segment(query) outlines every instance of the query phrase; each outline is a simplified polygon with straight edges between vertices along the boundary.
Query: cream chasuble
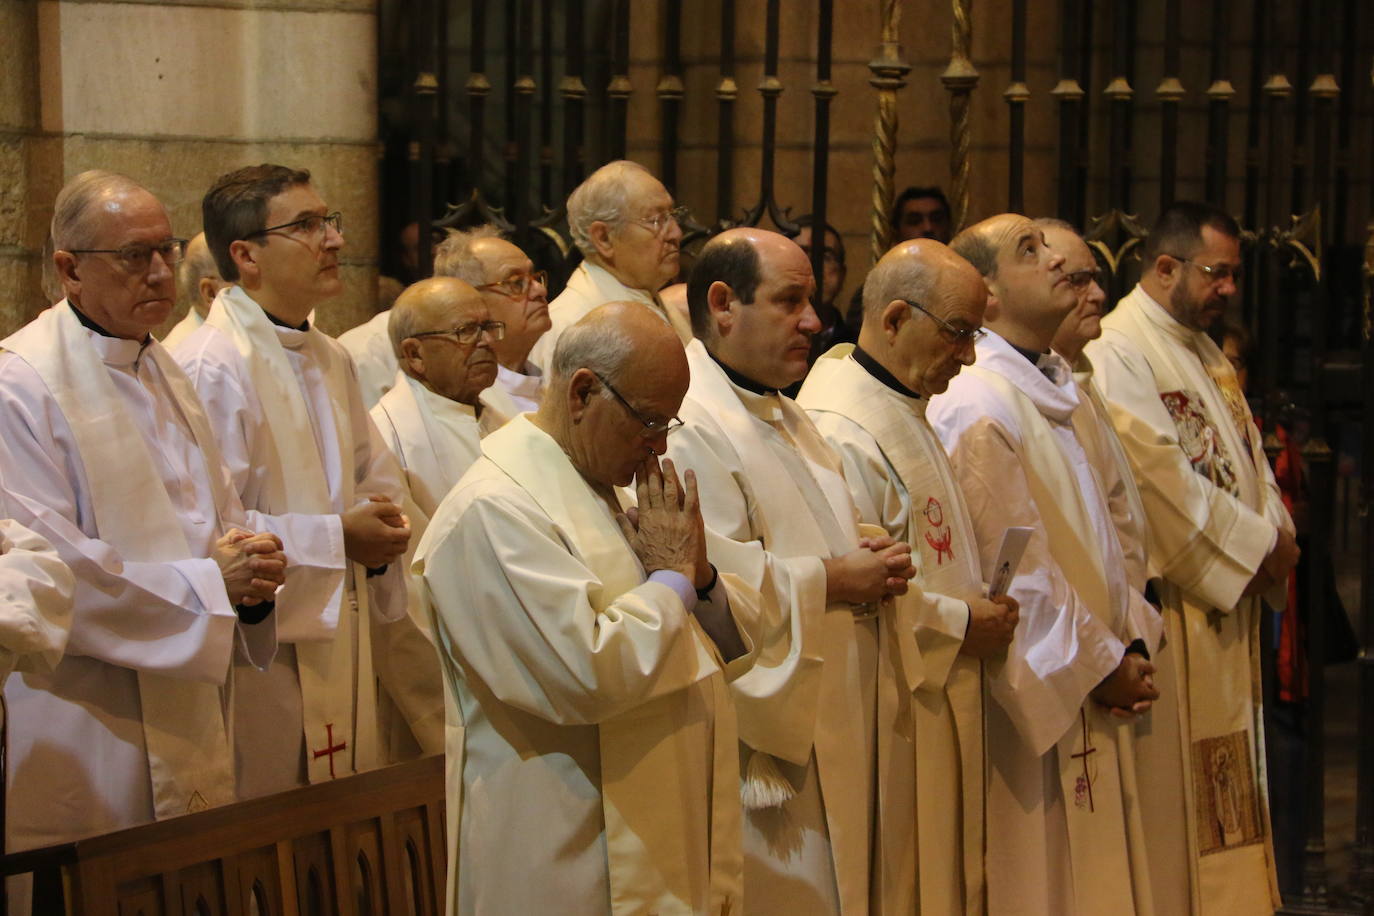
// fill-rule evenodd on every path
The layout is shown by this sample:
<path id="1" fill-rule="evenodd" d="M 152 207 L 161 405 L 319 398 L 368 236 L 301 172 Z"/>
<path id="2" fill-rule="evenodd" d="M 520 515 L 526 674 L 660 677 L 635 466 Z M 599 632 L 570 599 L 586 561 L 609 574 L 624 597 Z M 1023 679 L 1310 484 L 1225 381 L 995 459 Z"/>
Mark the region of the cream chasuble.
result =
<path id="1" fill-rule="evenodd" d="M 400 470 L 363 408 L 350 358 L 340 345 L 311 325 L 306 330 L 278 327 L 242 288 L 234 284 L 218 293 L 205 326 L 182 345 L 177 354 L 204 401 L 245 504 L 270 513 L 313 516 L 344 568 L 330 580 L 293 582 L 290 573 L 277 601 L 280 640 L 291 645 L 264 676 L 239 679 L 235 721 L 242 724 L 239 743 L 256 750 L 240 769 L 240 785 L 248 796 L 297 786 L 303 773 L 310 783 L 366 770 L 381 763 L 371 642 L 374 626 L 405 615 L 405 571 L 395 562 L 382 574 L 369 577 L 359 564 L 344 561 L 340 512 L 371 496 L 383 496 L 399 505 L 405 500 Z M 300 733 L 280 726 L 292 718 L 303 723 Z"/>
<path id="2" fill-rule="evenodd" d="M 391 389 L 371 411 L 372 420 L 404 471 L 407 491 L 406 514 L 411 523 L 412 538 L 402 566 L 409 570 L 429 520 L 446 494 L 480 455 L 480 438 L 487 430 L 472 407 L 436 394 L 414 379 L 399 372 Z M 444 750 L 443 689 L 429 617 L 418 578 L 413 576 L 408 596 L 408 618 L 378 627 L 373 651 L 379 681 L 389 689 L 379 699 L 380 728 L 392 761 Z M 484 422 L 491 412 L 483 411 Z"/>
<path id="3" fill-rule="evenodd" d="M 73 575 L 52 546 L 44 537 L 11 520 L 3 490 L 3 470 L 0 466 L 0 686 L 17 667 L 27 671 L 51 672 L 59 662 L 66 645 L 72 617 Z"/>
<path id="4" fill-rule="evenodd" d="M 450 913 L 578 913 L 650 914 L 741 913 L 737 733 L 726 683 L 753 664 L 752 652 L 725 664 L 675 589 L 646 575 L 605 503 L 581 477 L 552 438 L 521 416 L 484 440 L 483 454 L 440 506 L 421 544 L 415 565 L 433 612 L 451 702 L 449 745 Z M 729 591 L 730 611 L 747 646 L 759 612 L 758 594 L 724 573 L 713 600 Z"/>
<path id="5" fill-rule="evenodd" d="M 1151 561 L 1166 584 L 1162 591 L 1171 650 L 1165 653 L 1156 682 L 1178 701 L 1157 707 L 1152 715 L 1155 732 L 1142 742 L 1142 764 L 1154 774 L 1147 788 L 1146 821 L 1153 835 L 1168 837 L 1166 861 L 1156 867 L 1156 886 L 1169 888 L 1170 911 L 1205 915 L 1268 912 L 1279 903 L 1269 827 L 1258 654 L 1261 602 L 1240 596 L 1276 540 L 1278 528 L 1293 531 L 1247 405 L 1230 364 L 1205 334 L 1188 330 L 1138 286 L 1103 321 L 1103 337 L 1087 346 L 1118 432 L 1135 470 L 1149 524 Z M 1286 603 L 1285 587 L 1265 597 L 1276 608 Z"/>
<path id="6" fill-rule="evenodd" d="M 745 812 L 745 884 L 748 913 L 849 914 L 869 912 L 879 696 L 896 698 L 892 673 L 902 640 L 879 640 L 879 618 L 889 627 L 892 613 L 858 620 L 849 604 L 827 605 L 824 560 L 856 549 L 860 535 L 855 507 L 837 460 L 799 406 L 783 396 L 753 393 L 734 386 L 698 340 L 686 348 L 693 381 L 679 414 L 687 425 L 668 439 L 669 454 L 679 468 L 696 471 L 705 522 L 723 543 L 712 542 L 712 560 L 722 570 L 729 570 L 762 592 L 771 609 L 755 668 L 732 685 L 747 762 L 746 798 L 757 796 L 761 776 L 774 765 L 785 781 L 776 803 Z M 919 656 L 909 638 L 910 656 Z"/>
<path id="7" fill-rule="evenodd" d="M 1082 403 L 1067 363 L 1055 355 L 1040 357 L 1044 373 L 993 332 L 977 346 L 977 364 L 958 375 L 945 394 L 932 399 L 927 416 L 946 447 L 970 512 L 985 578 L 991 577 L 1003 531 L 1014 524 L 1035 529 L 1009 593 L 1021 603 L 1021 620 L 1002 671 L 989 680 L 988 732 L 987 870 L 989 912 L 1036 914 L 1153 913 L 1144 834 L 1140 826 L 1131 729 L 1090 698 L 1088 693 L 1118 666 L 1127 644 L 1137 638 L 1156 646 L 1161 632 L 1157 614 L 1129 584 L 1108 494 L 1121 491 L 1089 406 Z"/>
<path id="8" fill-rule="evenodd" d="M 574 271 L 562 293 L 551 302 L 549 308 L 551 327 L 540 337 L 529 354 L 529 360 L 543 372 L 548 373 L 557 341 L 565 330 L 595 308 L 616 301 L 640 302 L 654 310 L 664 321 L 672 326 L 685 345 L 693 339 L 690 325 L 682 316 L 664 307 L 656 293 L 627 286 L 604 268 L 585 260 Z"/>
<path id="9" fill-rule="evenodd" d="M 850 357 L 853 344 L 833 348 L 814 365 L 797 399 L 843 462 L 843 469 L 863 520 L 882 526 L 893 537 L 911 544 L 918 573 L 907 595 L 896 600 L 911 606 L 920 658 L 920 677 L 908 683 L 915 690 L 904 698 L 893 744 L 902 747 L 914 765 L 914 823 L 893 824 L 894 806 L 880 798 L 881 875 L 885 913 L 978 914 L 986 911 L 983 860 L 984 756 L 981 665 L 978 659 L 959 654 L 970 618 L 967 600 L 982 595 L 984 587 L 971 523 L 942 446 L 925 420 L 926 400 L 895 391 Z M 880 762 L 880 772 L 895 772 Z"/>
<path id="10" fill-rule="evenodd" d="M 75 608 L 66 655 L 51 673 L 24 674 L 5 685 L 10 714 L 8 848 L 21 849 L 74 839 L 231 802 L 236 798 L 223 693 L 236 638 L 248 661 L 265 666 L 276 650 L 275 624 L 239 627 L 216 562 L 208 558 L 216 540 L 231 526 L 261 527 L 244 517 L 204 413 L 189 382 L 160 344 L 104 337 L 84 328 L 65 299 L 3 342 L 9 354 L 0 365 L 7 510 L 52 542 L 76 578 Z"/>
<path id="11" fill-rule="evenodd" d="M 391 342 L 388 328 L 390 313 L 389 309 L 377 314 L 366 322 L 339 335 L 337 339 L 353 360 L 364 405 L 369 411 L 394 384 L 399 367 Z"/>

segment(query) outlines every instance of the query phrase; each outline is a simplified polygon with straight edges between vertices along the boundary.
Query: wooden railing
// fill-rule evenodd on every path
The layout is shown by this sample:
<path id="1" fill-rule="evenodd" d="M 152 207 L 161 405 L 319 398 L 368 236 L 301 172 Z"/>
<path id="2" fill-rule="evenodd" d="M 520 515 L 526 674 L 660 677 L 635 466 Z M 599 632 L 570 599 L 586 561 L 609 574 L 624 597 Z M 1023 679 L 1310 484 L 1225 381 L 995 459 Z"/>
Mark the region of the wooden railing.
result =
<path id="1" fill-rule="evenodd" d="M 34 914 L 87 914 L 97 916 L 435 916 L 442 911 L 446 864 L 444 838 L 444 757 L 436 756 L 351 777 L 45 849 L 0 858 L 0 875 L 34 874 Z"/>

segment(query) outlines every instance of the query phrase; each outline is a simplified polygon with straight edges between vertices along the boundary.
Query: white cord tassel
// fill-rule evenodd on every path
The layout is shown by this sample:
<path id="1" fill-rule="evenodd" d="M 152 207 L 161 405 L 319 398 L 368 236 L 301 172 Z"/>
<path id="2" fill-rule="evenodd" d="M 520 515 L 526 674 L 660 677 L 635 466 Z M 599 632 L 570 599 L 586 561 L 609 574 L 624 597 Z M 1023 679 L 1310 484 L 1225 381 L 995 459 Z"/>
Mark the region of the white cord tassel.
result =
<path id="1" fill-rule="evenodd" d="M 796 790 L 780 769 L 771 755 L 755 750 L 750 753 L 741 787 L 741 804 L 745 810 L 757 810 L 779 807 L 796 796 Z"/>

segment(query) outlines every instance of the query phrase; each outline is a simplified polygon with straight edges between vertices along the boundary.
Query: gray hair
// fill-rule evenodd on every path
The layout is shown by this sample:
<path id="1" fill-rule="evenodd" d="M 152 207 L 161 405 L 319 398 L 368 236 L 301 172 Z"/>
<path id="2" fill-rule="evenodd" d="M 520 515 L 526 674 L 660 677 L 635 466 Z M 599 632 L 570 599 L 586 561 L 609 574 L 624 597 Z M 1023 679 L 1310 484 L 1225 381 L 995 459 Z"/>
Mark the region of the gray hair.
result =
<path id="1" fill-rule="evenodd" d="M 574 190 L 567 200 L 567 216 L 570 233 L 575 244 L 585 257 L 595 256 L 597 250 L 589 235 L 592 223 L 600 221 L 608 224 L 613 229 L 622 224 L 630 201 L 625 177 L 628 172 L 636 171 L 652 175 L 643 165 L 627 160 L 617 160 L 608 163 L 595 171 Z"/>
<path id="2" fill-rule="evenodd" d="M 932 298 L 939 280 L 940 271 L 931 269 L 921 257 L 895 257 L 881 260 L 866 278 L 863 287 L 863 312 L 865 320 L 876 318 L 889 303 L 897 299 L 913 300 L 924 305 Z"/>
<path id="3" fill-rule="evenodd" d="M 68 250 L 94 247 L 95 235 L 90 221 L 91 212 L 102 200 L 115 194 L 147 190 L 125 175 L 105 170 L 94 169 L 81 172 L 65 184 L 56 197 L 50 228 L 50 234 L 55 250 Z"/>
<path id="4" fill-rule="evenodd" d="M 187 256 L 177 265 L 176 272 L 177 293 L 179 304 L 193 306 L 199 302 L 199 282 L 202 277 L 220 278 L 213 256 L 200 233 L 187 244 Z M 200 245 L 196 244 L 196 239 L 200 239 Z"/>
<path id="5" fill-rule="evenodd" d="M 555 348 L 550 367 L 551 382 L 565 384 L 578 369 L 587 368 L 612 385 L 616 383 L 625 365 L 634 353 L 634 341 L 614 322 L 580 321 L 565 330 L 560 336 Z"/>
<path id="6" fill-rule="evenodd" d="M 483 268 L 471 251 L 473 244 L 479 240 L 502 237 L 500 231 L 492 224 L 482 224 L 467 230 L 448 229 L 446 237 L 434 249 L 433 275 L 454 277 L 476 287 L 487 282 Z"/>
<path id="7" fill-rule="evenodd" d="M 985 278 L 995 277 L 997 270 L 997 247 L 989 240 L 987 232 L 980 228 L 981 224 L 977 224 L 958 233 L 951 241 L 949 247 L 966 260 Z"/>

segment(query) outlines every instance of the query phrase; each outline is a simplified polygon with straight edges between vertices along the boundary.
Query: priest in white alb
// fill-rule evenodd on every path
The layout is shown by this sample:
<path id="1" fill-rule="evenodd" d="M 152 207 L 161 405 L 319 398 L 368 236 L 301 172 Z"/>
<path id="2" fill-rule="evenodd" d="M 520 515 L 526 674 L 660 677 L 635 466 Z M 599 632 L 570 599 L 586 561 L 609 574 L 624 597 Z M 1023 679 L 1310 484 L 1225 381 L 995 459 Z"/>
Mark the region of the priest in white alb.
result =
<path id="1" fill-rule="evenodd" d="M 221 279 L 205 240 L 204 232 L 196 234 L 187 244 L 186 252 L 176 269 L 176 286 L 179 306 L 185 309 L 184 316 L 167 334 L 161 341 L 164 347 L 170 351 L 175 349 L 182 341 L 203 324 L 214 298 L 227 284 Z"/>
<path id="2" fill-rule="evenodd" d="M 1140 822 L 1131 722 L 1157 698 L 1149 656 L 1157 649 L 1162 628 L 1157 612 L 1131 584 L 1117 530 L 1117 517 L 1127 511 L 1124 488 L 1089 405 L 1082 401 L 1068 364 L 1049 350 L 1056 330 L 1078 301 L 1058 252 L 1046 245 L 1042 230 L 1022 215 L 1004 214 L 978 223 L 957 235 L 951 246 L 981 273 L 988 289 L 987 335 L 976 347 L 976 360 L 933 400 L 926 414 L 945 447 L 968 507 L 985 579 L 993 578 L 1004 533 L 1010 525 L 1033 529 L 1009 593 L 1020 602 L 1020 620 L 1006 660 L 989 680 L 987 838 L 988 905 L 994 914 L 1153 914 L 1146 838 Z"/>
<path id="3" fill-rule="evenodd" d="M 50 543 L 76 580 L 67 652 L 52 670 L 20 671 L 5 683 L 8 724 L 7 850 L 61 843 L 235 801 L 235 778 L 222 690 L 234 659 L 245 665 L 265 665 L 277 648 L 271 601 L 286 569 L 281 540 L 242 508 L 193 388 L 150 331 L 166 320 L 175 296 L 172 270 L 186 243 L 173 236 L 166 212 L 155 196 L 125 176 L 92 170 L 75 176 L 58 194 L 52 225 L 54 265 L 67 296 L 4 341 L 0 361 L 0 448 L 5 512 Z"/>
<path id="4" fill-rule="evenodd" d="M 408 543 L 400 468 L 365 412 L 351 359 L 339 344 L 312 325 L 310 312 L 341 292 L 337 254 L 343 243 L 338 213 L 330 213 L 302 170 L 261 164 L 219 177 L 201 205 L 207 240 L 223 277 L 232 284 L 217 296 L 205 325 L 182 344 L 176 355 L 201 397 L 244 506 L 313 523 L 312 549 L 328 551 L 334 565 L 317 576 L 289 578 L 278 599 L 278 627 L 282 648 L 268 672 L 244 671 L 235 683 L 234 712 L 241 792 L 250 797 L 359 772 L 382 763 L 371 640 L 373 626 L 406 617 L 406 575 L 399 561 Z M 406 685 L 381 685 L 392 692 Z"/>
<path id="5" fill-rule="evenodd" d="M 537 410 L 542 396 L 544 378 L 542 370 L 529 359 L 532 348 L 551 326 L 547 296 L 548 272 L 534 270 L 533 262 L 519 247 L 500 237 L 494 227 L 486 225 L 465 231 L 452 231 L 435 249 L 435 275 L 455 277 L 476 288 L 492 319 L 504 325 L 503 336 L 490 342 L 498 364 L 496 381 L 482 393 L 482 402 L 503 420 Z"/>
<path id="6" fill-rule="evenodd" d="M 401 562 L 408 570 L 416 547 L 438 505 L 480 454 L 480 438 L 492 429 L 480 395 L 495 382 L 497 364 L 493 346 L 505 328 L 492 320 L 480 295 L 467 282 L 437 275 L 405 288 L 391 309 L 389 331 L 402 368 L 394 385 L 371 412 L 372 419 L 404 471 L 406 498 L 404 508 L 412 530 L 411 545 Z M 415 582 L 408 597 L 409 621 L 378 627 L 374 654 L 382 682 L 396 681 L 404 670 L 415 686 L 396 698 L 409 706 L 398 710 L 390 697 L 379 697 L 380 727 L 392 761 L 443 750 L 443 693 L 428 613 Z"/>
<path id="7" fill-rule="evenodd" d="M 518 417 L 482 441 L 482 456 L 443 501 L 422 540 L 415 566 L 435 611 L 447 686 L 452 693 L 448 773 L 450 880 L 447 913 L 741 913 L 741 864 L 736 725 L 727 683 L 749 668 L 760 602 L 757 593 L 711 565 L 692 472 L 679 479 L 671 462 L 658 463 L 688 384 L 687 360 L 672 330 L 637 303 L 617 303 L 595 310 L 565 333 L 555 353 L 547 393 L 539 412 Z M 638 507 L 626 509 L 625 485 L 636 484 Z"/>
<path id="8" fill-rule="evenodd" d="M 1262 597 L 1276 608 L 1285 605 L 1287 578 L 1298 557 L 1293 526 L 1262 448 L 1261 439 L 1231 365 L 1205 332 L 1222 317 L 1242 271 L 1238 226 L 1230 216 L 1206 203 L 1177 202 L 1163 212 L 1145 244 L 1141 282 L 1103 321 L 1104 335 L 1087 347 L 1122 442 L 1135 469 L 1149 526 L 1152 560 L 1161 577 L 1171 661 L 1156 678 L 1177 699 L 1154 710 L 1155 740 L 1143 746 L 1142 767 L 1150 770 L 1145 809 L 1147 827 L 1164 838 L 1151 863 L 1174 892 L 1160 902 L 1161 912 L 1205 915 L 1267 913 L 1280 904 L 1269 826 L 1258 653 Z"/>
<path id="9" fill-rule="evenodd" d="M 924 418 L 929 398 L 944 391 L 952 378 L 973 361 L 973 343 L 980 336 L 987 290 L 976 270 L 938 241 L 919 240 L 901 244 L 886 254 L 866 277 L 864 317 L 858 343 L 831 348 L 811 369 L 797 399 L 840 459 L 861 517 L 910 545 L 917 574 L 907 594 L 896 601 L 911 606 L 918 654 L 910 659 L 912 692 L 901 696 L 901 716 L 894 740 L 895 748 L 915 761 L 915 776 L 906 791 L 914 793 L 915 823 L 893 824 L 880 867 L 886 885 L 906 892 L 881 912 L 985 914 L 983 661 L 1003 658 L 1017 623 L 1017 604 L 1009 595 L 987 600 L 971 521 L 943 448 Z"/>
<path id="10" fill-rule="evenodd" d="M 707 528 L 726 539 L 712 560 L 761 591 L 770 610 L 757 665 L 732 685 L 739 716 L 744 773 L 746 912 L 761 914 L 852 914 L 891 909 L 892 895 L 910 897 L 910 887 L 887 888 L 874 872 L 886 851 L 873 843 L 874 834 L 889 835 L 888 822 L 912 830 L 911 759 L 891 752 L 900 693 L 908 688 L 908 660 L 916 652 L 913 628 L 885 598 L 904 591 L 913 571 L 909 547 L 875 528 L 866 539 L 839 461 L 801 408 L 778 391 L 806 374 L 810 340 L 820 324 L 810 300 L 815 287 L 808 259 L 796 244 L 775 232 L 739 228 L 719 234 L 703 247 L 688 283 L 688 301 L 697 338 L 686 348 L 693 381 L 682 410 L 684 428 L 668 444 L 676 464 L 696 471 Z"/>
<path id="11" fill-rule="evenodd" d="M 573 273 L 563 291 L 549 306 L 551 326 L 534 346 L 529 359 L 546 371 L 557 341 L 562 332 L 598 305 L 618 301 L 640 302 L 673 327 L 685 345 L 692 338 L 691 328 L 678 312 L 665 308 L 657 292 L 676 279 L 679 271 L 679 246 L 683 235 L 677 219 L 680 215 L 668 190 L 644 167 L 629 160 L 617 160 L 598 168 L 573 191 L 566 203 L 569 233 L 584 259 Z"/>

